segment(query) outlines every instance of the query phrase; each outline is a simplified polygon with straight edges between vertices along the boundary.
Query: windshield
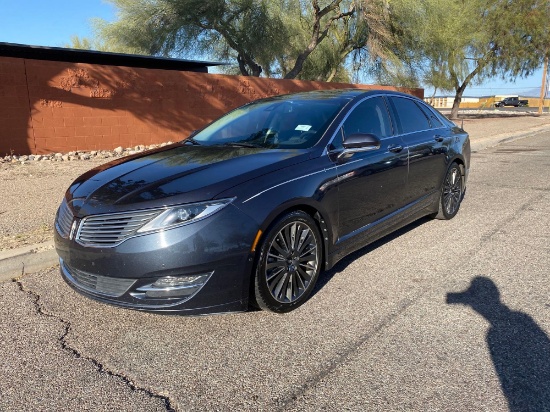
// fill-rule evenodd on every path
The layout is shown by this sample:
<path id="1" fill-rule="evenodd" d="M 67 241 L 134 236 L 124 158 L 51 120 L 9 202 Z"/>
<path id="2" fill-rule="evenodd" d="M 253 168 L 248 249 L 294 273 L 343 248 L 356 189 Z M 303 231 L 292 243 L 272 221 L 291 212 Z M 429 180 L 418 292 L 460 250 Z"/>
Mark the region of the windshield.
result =
<path id="1" fill-rule="evenodd" d="M 329 99 L 325 100 L 273 100 L 256 102 L 237 109 L 227 114 L 211 124 L 192 137 L 193 142 L 203 145 L 228 145 L 287 149 L 292 148 L 309 148 L 316 144 L 332 120 L 346 102 L 340 100 Z"/>

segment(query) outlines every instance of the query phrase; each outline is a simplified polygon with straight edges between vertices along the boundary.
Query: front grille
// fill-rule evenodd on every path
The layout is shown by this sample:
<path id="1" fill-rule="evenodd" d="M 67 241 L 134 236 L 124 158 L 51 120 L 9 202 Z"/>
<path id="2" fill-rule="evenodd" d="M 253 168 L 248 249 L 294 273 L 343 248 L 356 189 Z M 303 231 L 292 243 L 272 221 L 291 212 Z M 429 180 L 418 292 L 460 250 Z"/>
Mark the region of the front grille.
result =
<path id="1" fill-rule="evenodd" d="M 112 297 L 119 297 L 125 294 L 128 290 L 136 281 L 136 279 L 116 278 L 101 276 L 82 271 L 71 267 L 62 262 L 62 266 L 65 274 L 72 282 L 76 287 L 90 292 Z"/>
<path id="2" fill-rule="evenodd" d="M 117 245 L 135 233 L 143 225 L 162 212 L 162 210 L 147 210 L 143 211 L 137 211 L 112 214 L 95 215 L 86 217 L 82 221 L 76 239 L 81 244 L 85 246 L 100 247 L 112 247 Z"/>
<path id="3" fill-rule="evenodd" d="M 64 199 L 61 204 L 59 208 L 57 216 L 56 225 L 58 231 L 61 236 L 68 239 L 70 233 L 73 220 L 73 215 L 65 199 Z"/>

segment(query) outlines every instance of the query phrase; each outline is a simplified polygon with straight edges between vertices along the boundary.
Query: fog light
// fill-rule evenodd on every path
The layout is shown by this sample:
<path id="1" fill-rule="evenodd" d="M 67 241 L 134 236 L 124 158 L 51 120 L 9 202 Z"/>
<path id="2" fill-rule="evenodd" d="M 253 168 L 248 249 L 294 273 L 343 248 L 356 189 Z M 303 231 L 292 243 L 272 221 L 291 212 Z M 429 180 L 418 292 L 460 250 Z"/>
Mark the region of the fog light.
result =
<path id="1" fill-rule="evenodd" d="M 175 276 L 169 276 L 157 279 L 154 283 L 145 285 L 138 288 L 131 295 L 134 297 L 142 299 L 153 298 L 190 298 L 200 290 L 209 279 L 213 272 L 193 275 Z"/>

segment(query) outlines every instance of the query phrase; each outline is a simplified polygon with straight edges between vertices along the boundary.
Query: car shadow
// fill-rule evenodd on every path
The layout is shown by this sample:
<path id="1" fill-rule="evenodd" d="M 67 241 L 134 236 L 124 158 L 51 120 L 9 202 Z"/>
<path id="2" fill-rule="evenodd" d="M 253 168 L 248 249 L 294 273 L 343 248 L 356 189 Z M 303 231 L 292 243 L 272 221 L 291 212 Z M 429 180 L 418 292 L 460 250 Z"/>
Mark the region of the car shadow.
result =
<path id="1" fill-rule="evenodd" d="M 499 290 L 493 281 L 486 277 L 475 277 L 467 290 L 457 293 L 448 293 L 446 299 L 447 304 L 460 304 L 469 306 L 489 322 L 490 326 L 486 336 L 486 340 L 489 352 L 500 381 L 503 392 L 507 399 L 510 412 L 529 411 L 550 411 L 550 339 L 530 316 L 519 311 L 513 311 L 501 302 Z"/>
<path id="2" fill-rule="evenodd" d="M 348 255 L 338 262 L 334 267 L 327 271 L 321 272 L 314 290 L 311 295 L 312 297 L 317 293 L 326 285 L 327 285 L 336 274 L 345 270 L 349 264 L 378 248 L 407 233 L 428 222 L 432 221 L 433 219 L 429 217 L 424 217 L 376 241 Z"/>

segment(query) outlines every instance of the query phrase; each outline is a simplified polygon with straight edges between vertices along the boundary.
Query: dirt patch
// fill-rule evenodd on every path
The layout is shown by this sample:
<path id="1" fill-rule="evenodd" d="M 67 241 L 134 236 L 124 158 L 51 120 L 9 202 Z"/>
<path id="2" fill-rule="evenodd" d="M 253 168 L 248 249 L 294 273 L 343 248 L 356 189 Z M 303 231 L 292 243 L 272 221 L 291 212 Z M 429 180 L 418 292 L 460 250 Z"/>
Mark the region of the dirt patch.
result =
<path id="1" fill-rule="evenodd" d="M 24 164 L 18 163 L 4 163 L 0 164 L 0 219 L 0 251 L 17 248 L 23 246 L 49 240 L 53 237 L 53 225 L 56 211 L 67 189 L 74 179 L 86 171 L 100 164 L 105 163 L 108 159 L 101 160 L 70 162 L 28 162 Z"/>

